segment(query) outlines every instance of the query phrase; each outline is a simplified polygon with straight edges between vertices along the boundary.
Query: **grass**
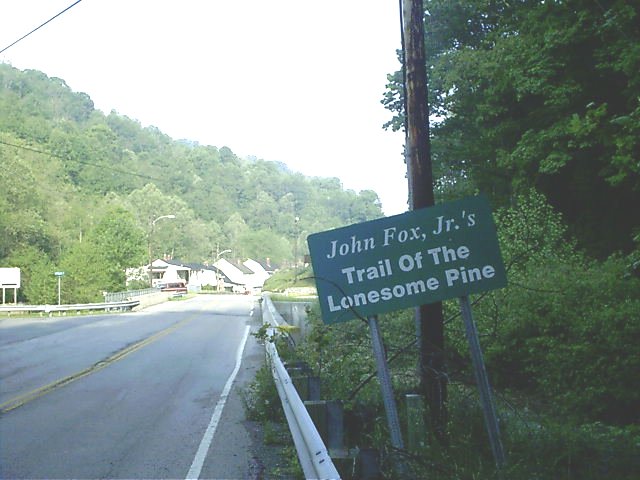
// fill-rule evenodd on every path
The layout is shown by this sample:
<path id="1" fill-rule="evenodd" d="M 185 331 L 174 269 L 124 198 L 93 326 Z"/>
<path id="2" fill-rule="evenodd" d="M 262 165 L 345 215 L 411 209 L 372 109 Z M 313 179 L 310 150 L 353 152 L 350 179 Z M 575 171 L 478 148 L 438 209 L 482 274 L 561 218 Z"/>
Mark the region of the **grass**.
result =
<path id="1" fill-rule="evenodd" d="M 315 282 L 313 276 L 313 269 L 309 266 L 304 268 L 292 269 L 288 269 L 280 270 L 270 277 L 264 284 L 263 290 L 267 290 L 272 292 L 281 293 L 289 289 L 302 288 L 315 288 Z"/>

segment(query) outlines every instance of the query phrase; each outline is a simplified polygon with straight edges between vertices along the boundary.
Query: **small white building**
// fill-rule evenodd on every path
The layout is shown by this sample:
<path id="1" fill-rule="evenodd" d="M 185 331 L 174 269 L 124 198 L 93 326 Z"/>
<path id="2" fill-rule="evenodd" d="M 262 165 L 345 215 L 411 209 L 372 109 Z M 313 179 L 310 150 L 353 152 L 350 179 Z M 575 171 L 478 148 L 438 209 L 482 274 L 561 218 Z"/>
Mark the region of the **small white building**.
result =
<path id="1" fill-rule="evenodd" d="M 146 265 L 135 268 L 130 268 L 126 270 L 126 278 L 127 284 L 133 281 L 140 281 L 149 282 L 149 273 L 151 273 L 152 281 L 151 286 L 155 287 L 162 283 L 181 281 L 188 283 L 191 269 L 177 262 L 160 259 L 156 259 L 151 264 L 151 269 Z"/>
<path id="2" fill-rule="evenodd" d="M 221 257 L 212 265 L 190 263 L 185 264 L 174 260 L 155 259 L 151 264 L 152 285 L 155 287 L 162 283 L 184 281 L 191 290 L 197 291 L 206 286 L 211 286 L 220 291 L 230 291 L 241 293 L 261 288 L 266 280 L 270 275 L 257 261 L 249 259 L 242 263 L 234 264 Z M 138 268 L 127 269 L 127 283 L 136 280 L 148 281 L 149 275 L 149 264 Z"/>
<path id="3" fill-rule="evenodd" d="M 263 285 L 270 275 L 260 263 L 252 259 L 248 259 L 242 264 L 254 273 L 247 275 L 247 284 L 250 288 L 255 289 L 257 288 L 262 289 Z"/>
<path id="4" fill-rule="evenodd" d="M 164 260 L 158 259 L 152 262 L 152 284 L 154 287 L 161 283 L 176 282 L 180 280 L 184 281 L 185 283 L 189 283 L 190 279 L 190 267 L 182 265 L 178 262 L 174 262 L 170 260 Z"/>
<path id="5" fill-rule="evenodd" d="M 199 288 L 207 286 L 217 288 L 222 281 L 223 281 L 217 268 L 201 264 L 190 264 L 190 268 L 191 268 L 189 285 L 197 286 Z"/>

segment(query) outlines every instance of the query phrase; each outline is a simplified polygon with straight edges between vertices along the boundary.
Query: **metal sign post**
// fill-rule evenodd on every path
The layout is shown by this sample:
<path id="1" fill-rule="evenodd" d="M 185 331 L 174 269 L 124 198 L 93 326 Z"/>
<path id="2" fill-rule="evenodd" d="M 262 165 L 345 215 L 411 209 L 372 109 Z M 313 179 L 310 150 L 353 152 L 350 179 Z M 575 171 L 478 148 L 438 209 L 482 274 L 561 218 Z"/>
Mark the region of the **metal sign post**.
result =
<path id="1" fill-rule="evenodd" d="M 377 373 L 380 385 L 391 437 L 392 446 L 398 449 L 403 449 L 404 445 L 402 440 L 400 424 L 397 408 L 394 397 L 391 379 L 386 359 L 382 340 L 379 328 L 377 316 L 369 316 L 367 319 L 371 334 L 372 346 L 376 363 Z"/>
<path id="2" fill-rule="evenodd" d="M 466 334 L 469 344 L 475 378 L 478 385 L 479 393 L 490 444 L 497 468 L 500 469 L 505 465 L 505 456 L 501 440 L 500 431 L 491 390 L 479 341 L 479 337 L 475 323 L 473 319 L 471 307 L 468 296 L 462 296 L 460 300 L 461 311 L 464 322 Z"/>

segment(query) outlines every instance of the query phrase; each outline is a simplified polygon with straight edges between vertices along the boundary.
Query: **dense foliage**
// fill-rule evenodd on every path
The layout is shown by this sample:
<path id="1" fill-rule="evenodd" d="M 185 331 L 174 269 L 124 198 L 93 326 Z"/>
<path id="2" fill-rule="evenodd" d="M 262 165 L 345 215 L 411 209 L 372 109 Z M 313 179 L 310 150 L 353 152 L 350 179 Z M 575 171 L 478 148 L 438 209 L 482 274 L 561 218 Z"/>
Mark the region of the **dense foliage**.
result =
<path id="1" fill-rule="evenodd" d="M 479 190 L 490 195 L 497 206 L 510 205 L 515 196 L 535 187 L 562 213 L 580 245 L 601 258 L 617 250 L 631 251 L 640 220 L 640 167 L 640 3 L 622 0 L 510 1 L 478 0 L 425 0 L 425 25 L 431 113 L 436 121 L 432 128 L 433 161 L 440 195 L 445 198 Z M 391 76 L 384 103 L 398 115 L 389 123 L 395 128 L 402 128 L 401 73 Z"/>
<path id="2" fill-rule="evenodd" d="M 88 94 L 72 92 L 64 81 L 34 70 L 22 71 L 0 63 L 0 266 L 20 266 L 24 278 L 19 300 L 40 303 L 55 300 L 55 269 L 64 269 L 63 301 L 76 302 L 100 299 L 102 291 L 124 289 L 124 268 L 147 264 L 149 254 L 155 257 L 166 255 L 189 262 L 211 261 L 217 253 L 231 248 L 233 258 L 271 259 L 272 264 L 291 264 L 295 253 L 302 257 L 306 248 L 305 238 L 310 233 L 382 216 L 380 202 L 375 192 L 344 190 L 338 178 L 309 178 L 289 170 L 284 164 L 256 159 L 239 159 L 229 148 L 198 145 L 194 142 L 173 140 L 154 127 L 143 127 L 137 122 L 114 112 L 105 115 L 96 110 Z M 172 213 L 176 219 L 162 219 L 154 225 L 153 220 Z"/>
<path id="3" fill-rule="evenodd" d="M 518 207 L 498 212 L 502 249 L 509 266 L 509 288 L 491 293 L 478 307 L 479 322 L 486 332 L 485 342 L 488 362 L 492 367 L 497 385 L 529 392 L 552 406 L 555 413 L 574 420 L 602 421 L 612 424 L 640 423 L 640 416 L 634 406 L 640 404 L 640 379 L 633 372 L 640 371 L 640 347 L 634 339 L 640 338 L 640 279 L 633 275 L 625 258 L 615 255 L 604 261 L 594 261 L 573 250 L 561 217 L 550 208 L 537 193 L 518 199 Z"/>

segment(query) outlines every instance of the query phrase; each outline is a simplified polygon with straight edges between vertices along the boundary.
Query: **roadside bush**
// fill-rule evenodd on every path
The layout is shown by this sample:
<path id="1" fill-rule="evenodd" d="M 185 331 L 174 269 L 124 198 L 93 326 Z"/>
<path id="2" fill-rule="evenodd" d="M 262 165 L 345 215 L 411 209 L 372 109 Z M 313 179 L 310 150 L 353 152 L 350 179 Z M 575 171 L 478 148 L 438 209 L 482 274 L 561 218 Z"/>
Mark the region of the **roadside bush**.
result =
<path id="1" fill-rule="evenodd" d="M 284 414 L 270 368 L 266 363 L 257 372 L 254 380 L 245 388 L 241 392 L 241 396 L 249 420 L 265 423 L 272 421 L 284 421 Z"/>
<path id="2" fill-rule="evenodd" d="M 640 281 L 625 276 L 626 267 L 623 259 L 611 258 L 605 262 L 586 266 L 566 266 L 552 270 L 541 266 L 529 270 L 530 285 L 535 285 L 535 289 L 514 286 L 505 292 L 504 303 L 499 306 L 501 319 L 496 339 L 487 350 L 487 359 L 501 386 L 516 386 L 545 399 L 560 414 L 578 421 L 602 421 L 615 424 L 635 423 L 640 420 L 636 406 L 640 403 L 640 326 Z"/>
<path id="3" fill-rule="evenodd" d="M 508 478 L 514 480 L 570 480 L 574 479 L 587 480 L 613 479 L 620 480 L 632 480 L 636 478 L 640 462 L 637 453 L 640 431 L 637 427 L 613 427 L 598 423 L 590 423 L 579 426 L 566 422 L 558 421 L 525 408 L 514 408 L 498 398 L 498 413 L 507 462 L 500 476 L 497 472 L 487 439 L 482 413 L 475 388 L 461 384 L 451 384 L 449 391 L 449 444 L 445 446 L 435 443 L 430 445 L 425 455 L 412 460 L 414 477 L 436 480 Z"/>
<path id="4" fill-rule="evenodd" d="M 499 388 L 514 388 L 545 402 L 555 413 L 579 422 L 601 421 L 621 425 L 640 421 L 636 405 L 640 404 L 640 323 L 640 280 L 629 273 L 627 258 L 614 256 L 605 261 L 591 261 L 573 250 L 573 242 L 562 240 L 567 235 L 560 216 L 547 206 L 539 195 L 533 194 L 515 209 L 497 214 L 505 259 L 509 267 L 509 288 L 491 293 L 475 307 L 476 320 L 483 335 L 482 342 L 492 381 Z M 462 355 L 467 355 L 464 337 L 459 331 L 450 340 Z"/>
<path id="5" fill-rule="evenodd" d="M 311 331 L 304 341 L 296 350 L 296 355 L 307 362 L 315 372 L 323 378 L 323 391 L 331 398 L 338 398 L 350 402 L 366 403 L 379 396 L 379 386 L 377 382 L 375 361 L 373 355 L 368 324 L 363 319 L 330 325 L 322 324 L 319 308 L 316 303 L 307 317 L 312 326 Z M 379 320 L 380 329 L 385 342 L 388 358 L 394 358 L 390 365 L 394 386 L 399 391 L 408 391 L 414 388 L 417 378 L 414 372 L 416 364 L 415 329 L 411 310 L 406 310 L 382 315 Z"/>
<path id="6" fill-rule="evenodd" d="M 508 478 L 529 479 L 567 479 L 598 480 L 602 479 L 631 480 L 637 478 L 637 473 L 640 463 L 637 453 L 637 446 L 640 439 L 640 430 L 635 427 L 613 427 L 598 423 L 592 423 L 576 426 L 550 419 L 525 413 L 519 416 L 513 416 L 503 424 L 503 428 L 509 463 L 505 472 Z"/>

